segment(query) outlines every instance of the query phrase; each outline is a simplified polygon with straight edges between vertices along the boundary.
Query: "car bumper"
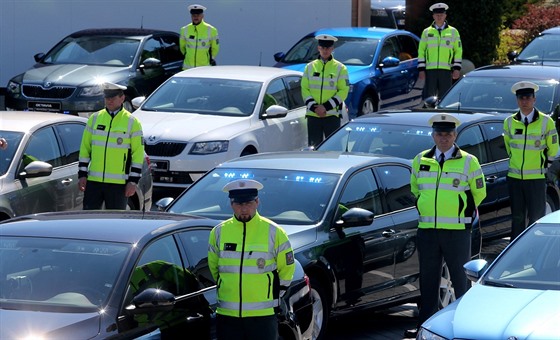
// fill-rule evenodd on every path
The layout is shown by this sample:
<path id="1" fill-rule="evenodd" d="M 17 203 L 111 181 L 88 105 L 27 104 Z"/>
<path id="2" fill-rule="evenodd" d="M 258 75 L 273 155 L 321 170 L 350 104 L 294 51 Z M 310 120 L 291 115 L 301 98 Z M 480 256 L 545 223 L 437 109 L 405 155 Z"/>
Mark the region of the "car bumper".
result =
<path id="1" fill-rule="evenodd" d="M 72 97 L 64 99 L 38 98 L 29 98 L 22 95 L 15 95 L 7 94 L 5 98 L 5 104 L 6 110 L 27 111 L 43 111 L 60 113 L 88 117 L 91 113 L 103 109 L 104 105 L 104 100 L 102 96 L 87 98 L 82 98 L 78 99 Z"/>

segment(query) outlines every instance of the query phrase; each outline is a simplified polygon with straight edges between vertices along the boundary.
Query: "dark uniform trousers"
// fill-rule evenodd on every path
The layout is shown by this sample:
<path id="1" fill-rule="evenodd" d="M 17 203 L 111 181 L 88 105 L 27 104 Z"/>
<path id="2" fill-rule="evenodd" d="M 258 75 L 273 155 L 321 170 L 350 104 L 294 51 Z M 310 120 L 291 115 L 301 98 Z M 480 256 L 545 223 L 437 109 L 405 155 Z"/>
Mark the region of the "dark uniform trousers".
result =
<path id="1" fill-rule="evenodd" d="M 217 314 L 216 327 L 217 325 L 217 340 L 274 340 L 278 339 L 278 320 L 276 315 L 253 317 L 234 317 Z"/>
<path id="2" fill-rule="evenodd" d="M 340 126 L 340 117 L 336 116 L 319 117 L 311 116 L 306 116 L 307 120 L 308 129 L 308 146 L 316 146 L 338 129 Z"/>
<path id="3" fill-rule="evenodd" d="M 425 85 L 423 91 L 423 98 L 425 99 L 432 96 L 438 96 L 439 99 L 445 94 L 452 84 L 452 70 L 440 69 L 432 69 L 426 70 Z"/>
<path id="4" fill-rule="evenodd" d="M 104 202 L 105 204 L 105 209 L 118 210 L 126 210 L 128 198 L 125 195 L 125 184 L 104 183 L 93 181 L 87 181 L 86 188 L 84 195 L 83 208 L 85 210 L 101 210 Z"/>
<path id="5" fill-rule="evenodd" d="M 442 256 L 449 269 L 452 282 L 456 298 L 461 297 L 468 289 L 468 283 L 466 275 L 463 269 L 463 265 L 470 260 L 471 254 L 471 229 L 458 230 L 436 229 L 419 229 L 417 230 L 418 248 L 418 252 L 420 267 L 420 277 L 421 301 L 418 320 L 420 325 L 431 316 L 438 311 L 439 305 L 439 290 L 442 273 Z"/>
<path id="6" fill-rule="evenodd" d="M 511 209 L 512 213 L 512 231 L 510 240 L 513 240 L 524 231 L 526 227 L 545 215 L 546 209 L 546 178 L 538 179 L 523 180 L 510 177 L 507 177 Z M 529 220 L 527 224 L 527 216 Z"/>

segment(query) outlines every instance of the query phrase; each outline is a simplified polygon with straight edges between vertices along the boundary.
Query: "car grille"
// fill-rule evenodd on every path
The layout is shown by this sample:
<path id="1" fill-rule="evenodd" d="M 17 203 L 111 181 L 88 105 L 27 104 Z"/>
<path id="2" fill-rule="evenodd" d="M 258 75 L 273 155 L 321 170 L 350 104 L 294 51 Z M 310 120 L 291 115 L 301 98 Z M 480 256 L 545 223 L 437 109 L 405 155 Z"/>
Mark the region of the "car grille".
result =
<path id="1" fill-rule="evenodd" d="M 156 156 L 173 157 L 178 155 L 182 153 L 188 143 L 186 143 L 161 142 L 156 144 L 152 145 L 145 144 L 145 152 L 150 156 Z"/>
<path id="2" fill-rule="evenodd" d="M 71 87 L 55 86 L 51 88 L 44 88 L 40 86 L 36 85 L 23 85 L 23 93 L 26 97 L 33 98 L 61 99 L 65 99 L 71 97 L 76 89 L 75 87 Z"/>

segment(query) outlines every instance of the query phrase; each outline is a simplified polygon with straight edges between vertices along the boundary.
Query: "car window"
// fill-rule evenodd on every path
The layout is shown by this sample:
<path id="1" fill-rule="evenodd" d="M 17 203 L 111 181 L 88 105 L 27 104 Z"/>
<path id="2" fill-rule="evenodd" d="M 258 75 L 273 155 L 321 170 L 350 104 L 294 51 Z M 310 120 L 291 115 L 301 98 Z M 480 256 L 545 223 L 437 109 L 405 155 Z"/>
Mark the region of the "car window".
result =
<path id="1" fill-rule="evenodd" d="M 63 162 L 63 157 L 57 140 L 52 127 L 46 127 L 37 131 L 31 136 L 27 145 L 24 150 L 20 165 L 20 171 L 33 161 L 41 161 L 49 163 L 54 167 L 62 166 Z"/>
<path id="2" fill-rule="evenodd" d="M 397 38 L 395 37 L 391 37 L 384 41 L 379 57 L 379 62 L 382 62 L 383 59 L 387 57 L 392 57 L 399 58 L 399 54 L 400 50 Z"/>
<path id="3" fill-rule="evenodd" d="M 413 207 L 415 203 L 415 199 L 410 188 L 410 178 L 411 172 L 410 168 L 405 167 L 398 165 L 384 165 L 376 168 L 376 175 L 384 189 L 388 208 L 390 212 Z"/>
<path id="4" fill-rule="evenodd" d="M 165 64 L 183 60 L 183 56 L 179 49 L 179 38 L 176 36 L 168 35 L 159 37 L 162 47 L 160 53 L 161 60 L 162 64 Z"/>
<path id="5" fill-rule="evenodd" d="M 400 44 L 401 50 L 399 54 L 399 61 L 403 61 L 418 57 L 418 46 L 417 42 L 413 37 L 406 35 L 400 35 L 397 37 Z"/>
<path id="6" fill-rule="evenodd" d="M 459 147 L 465 151 L 477 157 L 480 164 L 484 164 L 489 162 L 485 145 L 485 141 L 479 126 L 475 125 L 476 126 L 471 126 L 462 130 L 457 138 L 456 142 Z"/>
<path id="7" fill-rule="evenodd" d="M 185 251 L 188 261 L 188 268 L 198 279 L 205 287 L 209 287 L 215 285 L 214 280 L 209 270 L 208 263 L 208 244 L 210 232 L 209 228 L 197 229 L 184 232 L 178 233 L 179 239 Z"/>
<path id="8" fill-rule="evenodd" d="M 378 41 L 370 39 L 346 37 L 339 37 L 339 39 L 335 44 L 335 49 L 333 53 L 334 58 L 346 65 L 354 65 L 363 66 L 372 64 L 373 58 Z"/>
<path id="9" fill-rule="evenodd" d="M 503 137 L 503 122 L 491 122 L 486 124 L 482 125 L 484 132 L 487 136 L 488 142 L 490 149 L 489 161 L 496 161 L 500 160 L 507 159 L 509 156 L 506 149 Z"/>
<path id="10" fill-rule="evenodd" d="M 63 165 L 72 163 L 78 161 L 81 140 L 85 126 L 84 124 L 70 123 L 66 124 L 60 124 L 55 126 L 55 129 L 62 143 L 64 150 L 65 154 L 62 163 Z"/>
<path id="11" fill-rule="evenodd" d="M 265 95 L 263 99 L 263 112 L 272 105 L 279 105 L 288 108 L 290 107 L 287 92 L 282 79 L 276 79 L 271 81 L 266 90 Z"/>
<path id="12" fill-rule="evenodd" d="M 0 176 L 3 176 L 8 170 L 21 141 L 24 135 L 22 132 L 3 131 L 0 130 L 0 137 L 5 139 L 7 142 L 7 149 L 0 149 Z"/>
<path id="13" fill-rule="evenodd" d="M 45 63 L 63 64 L 72 63 L 96 65 L 105 65 L 126 66 L 131 65 L 139 44 L 139 40 L 116 37 L 83 36 L 75 38 L 70 37 L 54 47 L 52 51 L 48 53 L 44 60 Z"/>
<path id="14" fill-rule="evenodd" d="M 362 208 L 377 214 L 383 212 L 380 197 L 381 192 L 374 178 L 371 170 L 367 169 L 354 174 L 348 181 L 343 192 L 338 206 L 346 210 L 353 208 Z"/>
<path id="15" fill-rule="evenodd" d="M 287 85 L 288 93 L 290 100 L 290 105 L 289 109 L 295 109 L 304 106 L 304 101 L 302 96 L 301 87 L 301 77 L 297 76 L 291 76 L 284 78 Z"/>
<path id="16" fill-rule="evenodd" d="M 159 40 L 153 38 L 149 38 L 145 43 L 141 55 L 141 62 L 144 62 L 146 59 L 151 58 L 155 58 L 161 61 L 160 53 L 161 45 Z"/>

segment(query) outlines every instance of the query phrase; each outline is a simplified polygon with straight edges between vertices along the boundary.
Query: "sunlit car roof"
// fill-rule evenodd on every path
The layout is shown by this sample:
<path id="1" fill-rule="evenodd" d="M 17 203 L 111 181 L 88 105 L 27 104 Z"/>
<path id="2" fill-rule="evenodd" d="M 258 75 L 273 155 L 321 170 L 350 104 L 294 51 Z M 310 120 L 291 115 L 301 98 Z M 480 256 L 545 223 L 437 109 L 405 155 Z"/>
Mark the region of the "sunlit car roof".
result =
<path id="1" fill-rule="evenodd" d="M 287 69 L 264 66 L 241 66 L 225 65 L 218 68 L 210 66 L 193 68 L 176 74 L 174 77 L 199 77 L 221 79 L 231 79 L 264 82 L 274 77 L 279 77 L 285 75 L 296 75 L 301 76 L 302 72 Z"/>
<path id="2" fill-rule="evenodd" d="M 522 65 L 493 65 L 479 68 L 468 73 L 463 77 L 498 77 L 509 78 L 507 77 L 516 78 L 521 77 L 529 79 L 551 79 L 556 80 L 560 79 L 560 68 L 552 66 Z M 507 69 L 507 73 L 503 71 Z"/>
<path id="3" fill-rule="evenodd" d="M 284 152 L 264 153 L 246 156 L 232 160 L 222 164 L 219 168 L 238 168 L 269 169 L 322 172 L 337 174 L 342 174 L 357 168 L 365 166 L 374 162 L 385 162 L 393 160 L 400 159 L 392 156 L 369 154 L 360 154 L 344 153 L 336 151 L 318 151 L 314 152 L 306 151 Z"/>
<path id="4" fill-rule="evenodd" d="M 441 110 L 428 110 L 417 109 L 413 110 L 393 110 L 381 111 L 358 117 L 350 123 L 366 123 L 387 124 L 409 126 L 429 126 L 428 121 L 432 116 L 438 113 L 445 113 L 450 114 L 459 119 L 461 123 L 466 123 L 472 121 L 477 121 L 494 118 L 497 116 L 503 117 L 504 116 L 494 113 L 475 113 L 467 111 Z"/>
<path id="5" fill-rule="evenodd" d="M 102 28 L 98 29 L 87 29 L 75 32 L 69 36 L 75 38 L 85 36 L 96 36 L 100 35 L 107 36 L 114 36 L 133 37 L 131 36 L 143 37 L 147 35 L 162 33 L 169 33 L 169 31 L 154 29 L 127 28 L 126 28 Z"/>
<path id="6" fill-rule="evenodd" d="M 365 37 L 375 39 L 380 39 L 390 33 L 397 32 L 400 30 L 388 28 L 370 27 L 341 27 L 339 28 L 331 28 L 321 29 L 314 32 L 315 35 L 326 34 L 342 37 Z"/>
<path id="7" fill-rule="evenodd" d="M 75 121 L 80 122 L 84 122 L 88 120 L 82 117 L 53 113 L 27 111 L 0 111 L 0 130 L 7 131 L 27 132 L 34 127 L 43 124 L 45 125 L 54 123 L 58 121 L 61 122 Z"/>
<path id="8" fill-rule="evenodd" d="M 71 212 L 47 213 L 22 216 L 7 221 L 11 222 L 4 225 L 0 222 L 0 236 L 22 236 L 37 237 L 70 238 L 116 242 L 135 243 L 146 235 L 170 231 L 186 224 L 193 224 L 188 221 L 195 221 L 194 224 L 201 225 L 216 226 L 218 222 L 203 218 L 184 215 L 177 215 L 169 213 L 151 212 L 144 213 L 135 211 L 75 211 Z M 42 223 L 29 223 L 38 220 Z"/>

